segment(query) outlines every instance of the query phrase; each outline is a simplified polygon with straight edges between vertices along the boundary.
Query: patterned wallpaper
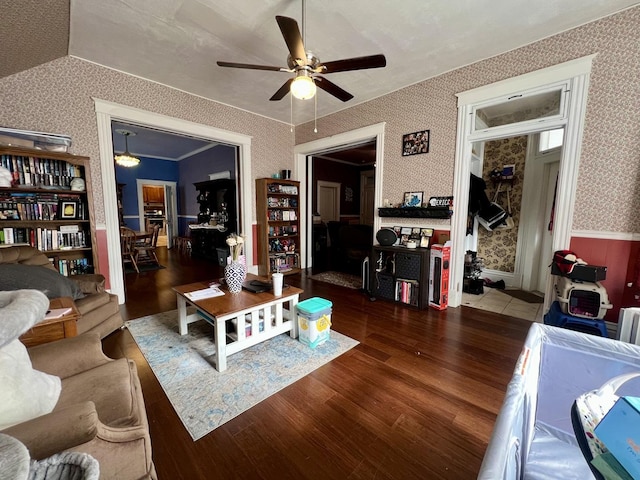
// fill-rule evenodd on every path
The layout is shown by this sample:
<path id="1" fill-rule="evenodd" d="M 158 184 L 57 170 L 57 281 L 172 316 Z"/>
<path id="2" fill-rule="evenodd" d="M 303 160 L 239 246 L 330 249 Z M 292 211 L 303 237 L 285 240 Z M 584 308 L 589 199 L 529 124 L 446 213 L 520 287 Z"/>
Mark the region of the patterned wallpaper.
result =
<path id="1" fill-rule="evenodd" d="M 90 156 L 94 194 L 96 222 L 105 223 L 102 191 L 97 126 L 93 97 L 252 136 L 252 178 L 266 177 L 284 168 L 293 168 L 293 137 L 288 125 L 205 99 L 71 57 L 64 57 L 0 80 L 0 125 L 16 128 L 66 134 L 72 137 L 71 153 Z M 251 216 L 255 221 L 255 210 Z"/>
<path id="2" fill-rule="evenodd" d="M 457 115 L 455 94 L 587 55 L 597 53 L 591 75 L 574 218 L 573 229 L 634 233 L 640 233 L 640 212 L 637 207 L 640 194 L 640 117 L 638 110 L 640 86 L 640 6 L 506 53 L 424 81 L 390 94 L 325 117 L 318 119 L 318 134 L 314 134 L 312 122 L 296 128 L 296 143 L 299 144 L 381 122 L 386 122 L 384 153 L 383 197 L 397 203 L 405 191 L 425 191 L 425 197 L 435 195 L 452 195 Z M 401 157 L 401 138 L 403 134 L 425 129 L 431 129 L 430 153 L 405 157 Z"/>
<path id="3" fill-rule="evenodd" d="M 478 256 L 484 259 L 485 268 L 507 272 L 514 272 L 518 230 L 519 225 L 524 181 L 523 177 L 527 150 L 527 136 L 520 136 L 485 143 L 483 170 L 483 178 L 487 184 L 486 194 L 493 202 L 498 185 L 490 181 L 490 172 L 495 169 L 502 170 L 503 165 L 515 165 L 513 185 L 509 194 L 511 206 L 511 212 L 514 223 L 513 228 L 490 232 L 480 225 L 478 229 Z M 506 192 L 507 184 L 501 186 L 501 192 L 495 201 L 509 212 Z"/>
<path id="4" fill-rule="evenodd" d="M 293 145 L 386 121 L 385 148 L 382 197 L 399 203 L 405 191 L 425 191 L 425 197 L 452 194 L 457 117 L 455 93 L 467 90 L 597 52 L 591 77 L 574 220 L 574 229 L 640 233 L 640 214 L 635 205 L 640 195 L 640 117 L 636 108 L 640 90 L 640 6 L 618 14 L 416 84 L 318 120 L 318 134 L 314 134 L 312 122 L 298 127 L 293 135 L 285 124 L 70 57 L 62 58 L 0 80 L 0 125 L 68 134 L 73 138 L 72 153 L 90 156 L 94 184 L 97 222 L 104 223 L 97 131 L 92 97 L 103 99 L 252 136 L 253 178 L 265 177 L 283 168 L 293 168 Z M 431 129 L 430 153 L 401 157 L 402 134 Z"/>

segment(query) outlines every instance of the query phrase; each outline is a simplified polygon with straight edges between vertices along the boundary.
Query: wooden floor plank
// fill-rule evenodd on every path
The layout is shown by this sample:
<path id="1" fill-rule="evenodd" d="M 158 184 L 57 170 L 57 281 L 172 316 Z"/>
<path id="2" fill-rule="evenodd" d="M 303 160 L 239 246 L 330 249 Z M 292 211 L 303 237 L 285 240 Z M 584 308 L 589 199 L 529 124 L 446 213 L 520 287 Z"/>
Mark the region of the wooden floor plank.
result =
<path id="1" fill-rule="evenodd" d="M 529 328 L 528 321 L 463 307 L 441 311 L 431 309 L 420 311 L 380 300 L 373 302 L 362 292 L 311 280 L 305 273 L 286 277 L 286 283 L 305 289 L 302 299 L 317 296 L 333 301 L 332 329 L 360 341 L 358 346 L 269 398 L 195 442 L 190 437 L 127 329 L 108 336 L 103 343 L 105 353 L 114 358 L 125 356 L 133 359 L 138 367 L 150 425 L 154 461 L 160 479 L 332 479 L 444 479 L 475 478 L 516 361 Z M 223 274 L 219 266 L 160 248 L 159 257 L 165 269 L 126 276 L 127 300 L 121 311 L 128 320 L 177 308 L 170 286 L 218 278 Z"/>

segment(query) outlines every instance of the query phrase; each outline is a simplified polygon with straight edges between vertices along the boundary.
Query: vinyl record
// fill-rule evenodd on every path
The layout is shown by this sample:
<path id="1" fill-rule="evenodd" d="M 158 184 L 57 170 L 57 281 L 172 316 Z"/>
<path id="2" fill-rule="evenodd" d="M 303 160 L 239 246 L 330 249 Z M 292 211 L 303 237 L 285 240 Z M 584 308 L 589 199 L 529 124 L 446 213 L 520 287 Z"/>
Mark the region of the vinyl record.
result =
<path id="1" fill-rule="evenodd" d="M 385 228 L 381 228 L 376 234 L 376 239 L 380 245 L 385 246 L 393 246 L 397 239 L 397 236 L 393 229 Z"/>

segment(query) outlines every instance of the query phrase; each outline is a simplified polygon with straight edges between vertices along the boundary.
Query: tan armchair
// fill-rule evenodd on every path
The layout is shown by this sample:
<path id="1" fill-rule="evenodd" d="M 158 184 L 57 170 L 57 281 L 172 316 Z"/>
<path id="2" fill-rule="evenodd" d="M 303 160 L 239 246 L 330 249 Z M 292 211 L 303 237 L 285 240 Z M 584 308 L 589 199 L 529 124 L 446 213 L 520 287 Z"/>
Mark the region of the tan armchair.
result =
<path id="1" fill-rule="evenodd" d="M 123 320 L 119 310 L 118 297 L 105 291 L 105 277 L 99 274 L 87 274 L 70 277 L 77 285 L 85 296 L 76 300 L 75 303 L 81 315 L 77 323 L 77 329 L 78 335 L 91 332 L 96 333 L 102 338 L 123 326 Z M 0 264 L 17 264 L 41 266 L 56 271 L 45 254 L 35 248 L 27 246 L 14 246 L 0 249 Z M 23 286 L 20 288 L 36 288 L 29 286 Z"/>
<path id="2" fill-rule="evenodd" d="M 104 355 L 99 334 L 91 333 L 40 345 L 28 349 L 16 338 L 43 318 L 49 303 L 45 295 L 38 290 L 19 290 L 10 292 L 0 292 L 0 402 L 0 433 L 17 439 L 26 447 L 32 460 L 42 460 L 70 452 L 88 455 L 98 461 L 101 479 L 134 480 L 156 477 L 152 458 L 149 432 L 143 397 L 135 363 L 125 358 L 114 360 Z M 0 452 L 0 466 L 4 453 Z"/>
<path id="3" fill-rule="evenodd" d="M 33 347 L 28 350 L 34 369 L 60 377 L 62 385 L 61 394 L 53 412 L 5 429 L 3 433 L 18 439 L 28 448 L 32 459 L 40 460 L 62 451 L 71 451 L 87 453 L 99 461 L 101 479 L 129 479 L 156 478 L 155 469 L 152 462 L 151 446 L 143 397 L 134 361 L 123 358 L 114 361 L 103 354 L 99 335 L 89 334 Z"/>

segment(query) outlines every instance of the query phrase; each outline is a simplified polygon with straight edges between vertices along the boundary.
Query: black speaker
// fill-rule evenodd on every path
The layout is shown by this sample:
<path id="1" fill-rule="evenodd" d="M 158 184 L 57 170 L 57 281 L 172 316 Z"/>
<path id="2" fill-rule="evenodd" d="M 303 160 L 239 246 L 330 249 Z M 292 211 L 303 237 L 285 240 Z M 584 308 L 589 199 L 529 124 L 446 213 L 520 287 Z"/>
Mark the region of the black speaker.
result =
<path id="1" fill-rule="evenodd" d="M 389 246 L 393 245 L 397 240 L 397 236 L 393 229 L 386 228 L 381 228 L 376 234 L 376 239 L 380 245 L 385 246 Z"/>

